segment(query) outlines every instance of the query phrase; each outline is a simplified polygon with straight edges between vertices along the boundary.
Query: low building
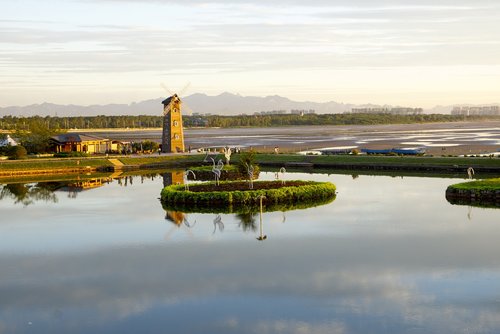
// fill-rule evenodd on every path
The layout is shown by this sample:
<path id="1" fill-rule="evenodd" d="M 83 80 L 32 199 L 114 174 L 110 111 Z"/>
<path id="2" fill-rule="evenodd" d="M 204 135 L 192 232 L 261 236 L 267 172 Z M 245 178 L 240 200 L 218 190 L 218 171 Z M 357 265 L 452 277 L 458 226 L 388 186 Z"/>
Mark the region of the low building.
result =
<path id="1" fill-rule="evenodd" d="M 315 110 L 313 109 L 293 109 L 289 112 L 293 115 L 299 115 L 301 116 L 309 114 L 315 114 Z"/>
<path id="2" fill-rule="evenodd" d="M 70 133 L 68 134 L 63 134 L 51 137 L 51 145 L 56 153 L 63 152 L 80 152 L 92 154 L 97 153 L 106 153 L 112 150 L 112 145 L 111 140 L 91 135 Z"/>
<path id="3" fill-rule="evenodd" d="M 113 153 L 124 153 L 131 152 L 132 150 L 132 142 L 126 141 L 112 140 L 111 143 L 111 147 L 110 152 Z"/>

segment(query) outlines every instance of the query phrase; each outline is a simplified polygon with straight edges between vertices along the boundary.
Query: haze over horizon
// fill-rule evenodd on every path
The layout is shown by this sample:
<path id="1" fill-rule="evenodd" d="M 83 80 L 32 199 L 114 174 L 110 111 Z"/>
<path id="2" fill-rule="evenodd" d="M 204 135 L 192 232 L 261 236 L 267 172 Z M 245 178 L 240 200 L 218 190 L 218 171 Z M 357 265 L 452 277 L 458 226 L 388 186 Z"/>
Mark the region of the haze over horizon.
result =
<path id="1" fill-rule="evenodd" d="M 429 108 L 437 105 L 498 103 L 500 94 L 500 3 L 493 0 L 468 1 L 464 0 L 383 0 L 376 3 L 366 0 L 313 0 L 306 2 L 294 0 L 277 0 L 272 4 L 262 1 L 186 0 L 181 3 L 171 0 L 49 0 L 45 1 L 22 0 L 0 4 L 0 107 L 29 105 L 39 103 L 90 105 L 94 104 L 129 103 L 156 98 L 165 94 L 159 83 L 163 82 L 175 92 L 189 82 L 193 84 L 187 95 L 197 91 L 214 96 L 226 91 L 247 96 L 281 95 L 296 101 L 333 102 L 357 104 L 384 104 Z"/>

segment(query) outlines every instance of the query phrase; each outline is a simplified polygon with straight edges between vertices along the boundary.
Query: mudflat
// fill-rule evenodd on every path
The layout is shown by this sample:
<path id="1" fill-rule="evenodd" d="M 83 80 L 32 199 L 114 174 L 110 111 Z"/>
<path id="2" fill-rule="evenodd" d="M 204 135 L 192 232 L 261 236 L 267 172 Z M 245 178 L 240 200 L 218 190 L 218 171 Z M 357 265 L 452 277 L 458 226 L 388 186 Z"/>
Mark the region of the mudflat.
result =
<path id="1" fill-rule="evenodd" d="M 329 148 L 358 148 L 379 149 L 399 147 L 404 148 L 411 148 L 420 147 L 425 148 L 428 154 L 441 155 L 482 154 L 494 153 L 500 151 L 500 120 L 496 121 L 410 124 L 318 126 L 300 126 L 256 128 L 191 128 L 185 129 L 185 145 L 193 149 L 226 146 L 247 148 L 251 147 L 263 151 L 273 151 L 276 146 L 281 152 L 294 152 L 314 149 Z M 91 133 L 111 139 L 130 141 L 152 140 L 160 142 L 161 136 L 161 129 L 129 129 L 125 130 L 87 130 L 86 133 Z"/>

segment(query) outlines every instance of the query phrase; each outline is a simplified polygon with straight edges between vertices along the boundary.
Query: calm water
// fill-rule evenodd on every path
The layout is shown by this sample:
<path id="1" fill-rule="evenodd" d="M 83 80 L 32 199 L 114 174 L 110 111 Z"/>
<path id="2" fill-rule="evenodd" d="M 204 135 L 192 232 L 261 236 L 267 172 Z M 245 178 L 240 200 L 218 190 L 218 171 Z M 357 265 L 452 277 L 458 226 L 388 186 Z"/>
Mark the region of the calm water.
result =
<path id="1" fill-rule="evenodd" d="M 305 210 L 263 214 L 263 228 L 268 240 L 259 241 L 259 216 L 237 216 L 233 214 L 191 214 L 179 225 L 168 219 L 157 198 L 163 185 L 162 177 L 135 177 L 112 182 L 91 190 L 79 191 L 65 187 L 52 192 L 56 185 L 0 186 L 0 333 L 309 333 L 500 333 L 500 210 L 450 205 L 444 197 L 446 186 L 464 179 L 409 177 L 293 174 L 288 172 L 286 179 L 328 180 L 336 184 L 339 194 L 331 204 Z M 262 173 L 260 178 L 272 180 L 273 174 Z"/>

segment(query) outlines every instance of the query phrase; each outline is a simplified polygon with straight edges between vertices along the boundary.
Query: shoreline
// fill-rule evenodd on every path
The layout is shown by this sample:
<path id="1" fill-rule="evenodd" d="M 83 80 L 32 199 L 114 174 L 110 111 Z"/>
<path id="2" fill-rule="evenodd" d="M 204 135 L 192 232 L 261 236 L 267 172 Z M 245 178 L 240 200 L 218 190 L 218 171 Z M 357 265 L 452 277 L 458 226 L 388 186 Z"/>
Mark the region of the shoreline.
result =
<path id="1" fill-rule="evenodd" d="M 483 173 L 490 173 L 500 175 L 500 158 L 477 157 L 430 157 L 424 156 L 420 157 L 400 156 L 335 155 L 329 156 L 306 156 L 294 154 L 268 154 L 258 153 L 255 161 L 262 166 L 307 169 L 349 170 L 395 171 L 405 171 L 447 173 L 465 173 L 469 167 L 473 167 L 476 172 Z M 187 168 L 192 166 L 203 165 L 204 154 L 189 154 L 181 155 L 172 154 L 160 156 L 153 155 L 147 156 L 114 156 L 94 158 L 64 158 L 45 160 L 41 159 L 23 160 L 12 160 L 7 162 L 0 162 L 0 181 L 7 178 L 54 174 L 72 174 L 76 175 L 88 173 L 125 171 L 170 168 Z M 119 160 L 120 164 L 113 164 L 110 160 Z M 232 157 L 237 158 L 237 154 Z"/>

